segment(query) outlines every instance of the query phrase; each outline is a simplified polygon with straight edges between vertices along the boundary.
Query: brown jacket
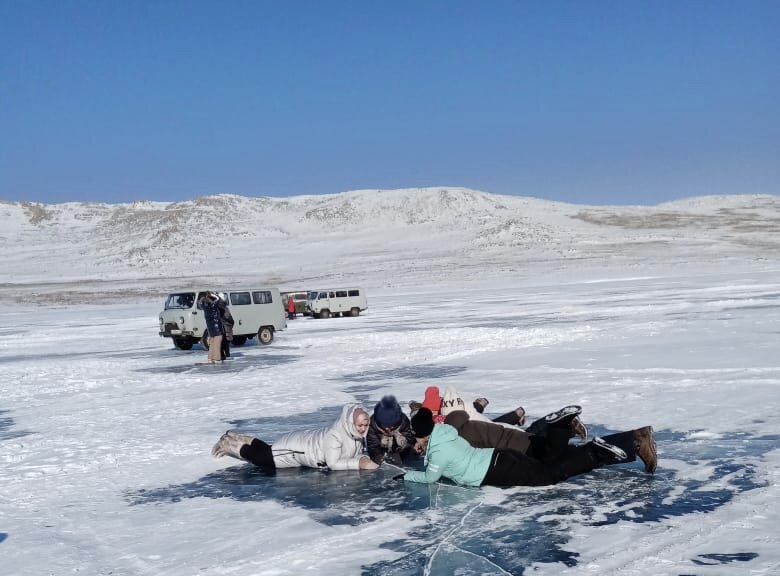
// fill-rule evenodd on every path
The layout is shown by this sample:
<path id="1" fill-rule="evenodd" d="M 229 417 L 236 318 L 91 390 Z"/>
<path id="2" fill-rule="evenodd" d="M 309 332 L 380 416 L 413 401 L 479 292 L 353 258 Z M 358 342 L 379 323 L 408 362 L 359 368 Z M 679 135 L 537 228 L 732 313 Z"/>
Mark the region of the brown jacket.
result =
<path id="1" fill-rule="evenodd" d="M 530 446 L 529 434 L 518 428 L 504 426 L 498 423 L 470 420 L 468 413 L 462 410 L 457 410 L 449 413 L 445 419 L 445 423 L 454 427 L 460 436 L 469 442 L 473 447 L 482 448 L 509 449 L 525 454 Z"/>

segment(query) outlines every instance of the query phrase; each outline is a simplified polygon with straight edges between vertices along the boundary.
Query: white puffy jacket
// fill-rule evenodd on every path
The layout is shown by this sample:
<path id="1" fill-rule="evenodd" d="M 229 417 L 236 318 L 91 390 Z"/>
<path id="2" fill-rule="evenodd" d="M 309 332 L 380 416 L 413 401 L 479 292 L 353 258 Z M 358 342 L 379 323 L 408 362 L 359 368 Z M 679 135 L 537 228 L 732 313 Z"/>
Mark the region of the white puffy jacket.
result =
<path id="1" fill-rule="evenodd" d="M 353 404 L 343 406 L 340 416 L 334 424 L 326 428 L 293 432 L 283 435 L 273 442 L 272 449 L 277 468 L 300 467 L 320 468 L 324 465 L 333 470 L 359 469 L 359 461 L 364 448 L 363 437 L 357 432 L 354 422 L 354 414 L 361 406 Z"/>

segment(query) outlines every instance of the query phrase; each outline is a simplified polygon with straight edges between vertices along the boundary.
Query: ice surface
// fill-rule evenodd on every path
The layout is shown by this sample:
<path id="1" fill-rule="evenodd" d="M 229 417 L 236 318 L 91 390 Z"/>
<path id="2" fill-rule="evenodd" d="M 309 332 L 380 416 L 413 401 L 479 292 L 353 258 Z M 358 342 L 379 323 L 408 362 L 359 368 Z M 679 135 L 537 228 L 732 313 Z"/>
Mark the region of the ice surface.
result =
<path id="1" fill-rule="evenodd" d="M 677 263 L 624 260 L 615 252 L 616 262 L 566 262 L 546 258 L 513 271 L 476 260 L 443 276 L 423 270 L 393 270 L 389 256 L 364 277 L 347 265 L 345 279 L 368 288 L 369 309 L 358 318 L 296 319 L 266 348 L 254 344 L 234 349 L 234 359 L 221 366 L 196 365 L 207 357 L 199 345 L 184 353 L 156 335 L 162 299 L 137 297 L 112 303 L 80 302 L 39 307 L 5 299 L 0 319 L 0 573 L 12 575 L 69 574 L 155 575 L 410 574 L 774 575 L 780 573 L 778 400 L 780 387 L 780 267 L 776 258 Z M 524 405 L 530 420 L 569 403 L 581 404 L 592 435 L 653 424 L 657 434 L 660 467 L 654 476 L 644 474 L 641 462 L 605 469 L 547 488 L 482 489 L 406 484 L 390 480 L 397 470 L 384 466 L 376 472 L 283 471 L 271 477 L 235 460 L 211 458 L 210 447 L 228 427 L 270 439 L 290 430 L 329 424 L 344 402 L 359 401 L 370 407 L 386 392 L 405 400 L 419 399 L 431 383 L 490 399 L 489 411 L 496 414 Z M 69 274 L 64 259 L 58 273 Z M 340 284 L 335 275 L 322 283 Z M 34 276 L 30 262 L 24 278 Z"/>

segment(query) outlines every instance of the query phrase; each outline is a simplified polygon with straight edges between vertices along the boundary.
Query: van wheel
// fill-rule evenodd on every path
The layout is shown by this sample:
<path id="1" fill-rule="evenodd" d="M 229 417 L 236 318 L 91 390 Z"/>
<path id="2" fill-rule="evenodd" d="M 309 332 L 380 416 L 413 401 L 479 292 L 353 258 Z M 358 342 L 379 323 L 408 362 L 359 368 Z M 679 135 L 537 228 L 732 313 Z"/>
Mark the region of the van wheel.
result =
<path id="1" fill-rule="evenodd" d="M 357 307 L 355 307 L 351 309 L 351 316 L 354 317 L 358 317 L 360 313 L 360 309 Z"/>
<path id="2" fill-rule="evenodd" d="M 329 318 L 330 316 L 330 311 L 327 309 L 322 309 L 319 314 L 319 318 Z"/>
<path id="3" fill-rule="evenodd" d="M 235 346 L 242 346 L 246 343 L 247 337 L 245 336 L 234 336 L 232 341 L 232 345 Z"/>
<path id="4" fill-rule="evenodd" d="M 209 349 L 209 339 L 208 332 L 204 332 L 204 333 L 200 341 L 201 344 L 204 349 L 208 351 Z"/>
<path id="5" fill-rule="evenodd" d="M 269 327 L 261 327 L 258 332 L 258 340 L 260 344 L 266 345 L 270 344 L 273 340 L 273 330 Z"/>
<path id="6" fill-rule="evenodd" d="M 183 338 L 174 338 L 173 340 L 175 347 L 181 350 L 190 350 L 193 346 L 193 341 L 190 339 L 185 337 Z"/>

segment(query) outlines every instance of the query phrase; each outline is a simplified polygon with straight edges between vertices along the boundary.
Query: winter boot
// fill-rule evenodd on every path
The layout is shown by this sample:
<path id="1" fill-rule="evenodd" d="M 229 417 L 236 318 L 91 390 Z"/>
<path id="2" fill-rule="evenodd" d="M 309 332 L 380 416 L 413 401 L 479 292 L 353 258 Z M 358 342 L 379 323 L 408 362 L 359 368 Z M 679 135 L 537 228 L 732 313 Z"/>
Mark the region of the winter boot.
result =
<path id="1" fill-rule="evenodd" d="M 488 399 L 484 398 L 485 397 L 481 397 L 474 400 L 473 405 L 474 409 L 479 413 L 482 414 L 489 403 Z"/>
<path id="2" fill-rule="evenodd" d="M 588 436 L 588 430 L 586 425 L 582 421 L 579 416 L 575 416 L 571 421 L 570 426 L 571 430 L 574 434 L 580 437 L 583 442 L 587 440 Z"/>
<path id="3" fill-rule="evenodd" d="M 519 407 L 514 410 L 492 419 L 493 422 L 498 423 L 507 424 L 513 426 L 522 426 L 525 421 L 525 411 L 523 407 Z M 548 428 L 547 424 L 543 422 L 543 426 L 545 430 Z"/>
<path id="4" fill-rule="evenodd" d="M 646 473 L 654 473 L 657 467 L 657 455 L 656 444 L 654 438 L 652 426 L 647 426 L 633 431 L 633 435 L 636 447 L 637 454 L 644 463 Z"/>
<path id="5" fill-rule="evenodd" d="M 580 406 L 574 405 L 569 405 L 555 412 L 548 414 L 543 418 L 550 424 L 559 423 L 565 419 L 569 419 L 579 415 L 582 411 Z"/>
<path id="6" fill-rule="evenodd" d="M 617 446 L 609 443 L 599 437 L 595 437 L 589 444 L 591 447 L 592 452 L 598 461 L 607 464 L 618 463 L 627 460 L 628 456 L 624 450 Z"/>
<path id="7" fill-rule="evenodd" d="M 587 428 L 578 416 L 581 412 L 581 407 L 576 405 L 570 405 L 548 415 L 532 423 L 526 430 L 529 433 L 544 436 L 548 435 L 547 429 L 551 427 L 565 429 L 569 430 L 569 437 L 580 436 L 584 441 L 587 437 Z"/>
<path id="8" fill-rule="evenodd" d="M 526 414 L 525 409 L 521 406 L 520 406 L 514 411 L 517 415 L 517 426 L 522 426 L 525 424 Z"/>
<path id="9" fill-rule="evenodd" d="M 645 427 L 634 430 L 604 436 L 604 440 L 621 448 L 628 456 L 627 462 L 635 461 L 638 456 L 644 463 L 646 472 L 653 473 L 657 466 L 657 455 L 655 441 L 653 435 L 653 431 L 651 426 L 645 426 Z"/>
<path id="10" fill-rule="evenodd" d="M 240 454 L 241 449 L 244 445 L 251 444 L 254 439 L 254 437 L 248 435 L 240 434 L 234 431 L 228 430 L 212 448 L 212 454 L 214 457 L 231 456 L 238 459 L 244 459 Z"/>

